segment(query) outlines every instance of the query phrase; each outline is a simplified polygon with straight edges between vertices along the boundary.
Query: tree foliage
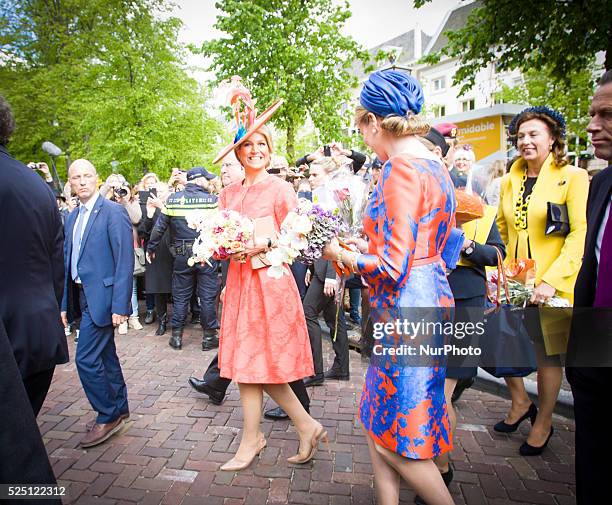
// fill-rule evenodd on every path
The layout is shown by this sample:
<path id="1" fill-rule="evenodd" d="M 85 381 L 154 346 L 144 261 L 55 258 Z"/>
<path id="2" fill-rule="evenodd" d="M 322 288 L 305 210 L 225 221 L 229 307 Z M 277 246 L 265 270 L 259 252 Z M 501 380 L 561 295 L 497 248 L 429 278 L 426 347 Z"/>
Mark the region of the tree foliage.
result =
<path id="1" fill-rule="evenodd" d="M 296 132 L 309 116 L 325 141 L 341 139 L 349 120 L 349 111 L 342 107 L 350 99 L 350 90 L 358 83 L 350 70 L 354 61 L 359 60 L 366 62 L 369 57 L 351 38 L 341 34 L 341 29 L 350 15 L 348 2 L 338 5 L 330 0 L 253 0 L 248 2 L 237 0 L 221 0 L 215 4 L 222 13 L 217 19 L 215 28 L 225 33 L 224 37 L 203 44 L 202 52 L 212 58 L 211 68 L 215 71 L 218 82 L 234 75 L 241 76 L 258 102 L 258 110 L 262 110 L 277 98 L 285 98 L 285 103 L 273 118 L 275 126 L 286 131 L 287 153 L 293 159 Z"/>
<path id="2" fill-rule="evenodd" d="M 206 92 L 187 73 L 185 65 L 185 49 L 176 41 L 181 21 L 168 15 L 167 0 L 65 0 L 58 2 L 28 0 L 16 2 L 5 2 L 2 8 L 7 24 L 0 23 L 0 91 L 12 105 L 18 126 L 10 147 L 13 154 L 25 161 L 41 158 L 41 141 L 51 140 L 64 150 L 70 158 L 85 157 L 91 160 L 103 175 L 111 171 L 110 160 L 120 161 L 119 171 L 134 182 L 146 171 L 155 170 L 166 176 L 173 166 L 187 166 L 200 163 L 214 154 L 221 127 L 205 112 Z"/>
<path id="3" fill-rule="evenodd" d="M 550 75 L 558 81 L 570 81 L 574 73 L 584 70 L 597 51 L 606 51 L 606 69 L 612 68 L 612 0 L 585 1 L 571 0 L 480 0 L 477 7 L 471 12 L 465 26 L 457 30 L 447 32 L 448 43 L 441 53 L 428 56 L 426 62 L 433 63 L 439 61 L 441 54 L 460 58 L 460 67 L 454 77 L 455 84 L 463 84 L 462 92 L 473 87 L 478 70 L 495 61 L 498 70 L 520 69 L 524 70 L 548 68 Z M 415 0 L 415 6 L 420 7 L 431 0 Z"/>
<path id="4" fill-rule="evenodd" d="M 566 117 L 567 127 L 567 135 L 570 148 L 574 147 L 573 139 L 578 135 L 583 145 L 587 145 L 587 138 L 586 127 L 589 121 L 588 109 L 595 84 L 593 77 L 594 73 L 592 63 L 587 69 L 580 72 L 573 73 L 569 82 L 561 82 L 555 79 L 548 67 L 536 70 L 532 69 L 525 72 L 523 83 L 513 87 L 503 85 L 501 90 L 496 95 L 496 100 L 507 103 L 538 105 L 546 105 L 561 112 Z"/>

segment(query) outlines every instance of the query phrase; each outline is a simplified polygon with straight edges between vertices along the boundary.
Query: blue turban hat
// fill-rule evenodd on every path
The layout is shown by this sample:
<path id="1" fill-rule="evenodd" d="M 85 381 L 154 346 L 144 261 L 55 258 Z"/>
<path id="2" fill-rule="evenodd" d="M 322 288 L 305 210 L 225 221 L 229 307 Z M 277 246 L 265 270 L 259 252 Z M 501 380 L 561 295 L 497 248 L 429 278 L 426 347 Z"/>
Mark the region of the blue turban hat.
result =
<path id="1" fill-rule="evenodd" d="M 360 95 L 360 103 L 367 110 L 381 117 L 386 117 L 390 115 L 405 116 L 410 112 L 417 114 L 421 111 L 424 100 L 423 92 L 420 84 L 415 78 L 403 72 L 392 70 L 390 71 L 377 71 L 370 75 L 363 88 Z"/>

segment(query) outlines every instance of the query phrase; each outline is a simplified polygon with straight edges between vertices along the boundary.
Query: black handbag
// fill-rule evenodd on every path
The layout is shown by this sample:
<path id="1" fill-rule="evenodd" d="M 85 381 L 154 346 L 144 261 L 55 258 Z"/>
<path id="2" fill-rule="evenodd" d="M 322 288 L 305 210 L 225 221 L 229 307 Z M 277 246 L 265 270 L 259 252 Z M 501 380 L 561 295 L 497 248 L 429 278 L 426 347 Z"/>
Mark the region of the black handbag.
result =
<path id="1" fill-rule="evenodd" d="M 547 213 L 545 235 L 558 236 L 566 236 L 570 231 L 570 226 L 567 205 L 565 204 L 558 204 L 550 202 L 547 202 Z"/>
<path id="2" fill-rule="evenodd" d="M 482 367 L 485 371 L 498 378 L 509 377 L 525 377 L 537 370 L 535 350 L 524 321 L 525 312 L 522 308 L 514 306 L 508 303 L 508 287 L 504 269 L 502 263 L 501 253 L 497 249 L 498 259 L 498 275 L 496 303 L 492 304 L 489 300 L 489 310 L 485 311 L 486 319 L 484 342 L 481 359 Z M 503 281 L 506 295 L 506 303 L 502 303 L 500 294 Z"/>

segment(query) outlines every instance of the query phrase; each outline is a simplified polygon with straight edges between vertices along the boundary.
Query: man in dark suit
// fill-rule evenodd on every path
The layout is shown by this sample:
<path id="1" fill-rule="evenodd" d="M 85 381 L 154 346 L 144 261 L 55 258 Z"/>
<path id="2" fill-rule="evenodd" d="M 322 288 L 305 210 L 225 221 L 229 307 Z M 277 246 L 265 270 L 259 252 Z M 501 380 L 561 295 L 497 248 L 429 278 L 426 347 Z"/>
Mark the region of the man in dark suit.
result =
<path id="1" fill-rule="evenodd" d="M 346 322 L 343 307 L 336 304 L 336 292 L 338 288 L 338 283 L 332 262 L 320 258 L 315 263 L 307 275 L 307 282 L 308 288 L 303 303 L 304 310 L 312 351 L 315 375 L 304 380 L 306 386 L 323 384 L 324 379 L 349 380 L 349 349 Z M 321 335 L 322 331 L 318 319 L 321 312 L 330 331 L 335 356 L 333 364 L 329 370 L 324 372 L 323 366 L 322 340 Z M 336 329 L 336 313 L 338 316 Z"/>
<path id="2" fill-rule="evenodd" d="M 134 267 L 134 254 L 132 228 L 128 214 L 123 206 L 105 199 L 96 191 L 97 175 L 95 167 L 88 160 L 80 159 L 71 164 L 68 175 L 73 190 L 79 198 L 80 204 L 67 218 L 65 228 L 64 260 L 66 268 L 66 283 L 62 304 L 62 318 L 67 325 L 68 316 L 81 317 L 80 334 L 76 354 L 77 370 L 86 395 L 97 415 L 96 421 L 79 444 L 84 448 L 100 444 L 119 431 L 129 414 L 126 385 L 122 373 L 114 342 L 114 328 L 126 321 L 131 311 L 132 280 Z"/>
<path id="3" fill-rule="evenodd" d="M 609 457 L 612 452 L 612 443 L 609 435 L 610 419 L 604 412 L 612 383 L 612 368 L 600 365 L 609 364 L 612 345 L 612 132 L 612 71 L 607 71 L 602 78 L 596 91 L 589 112 L 592 118 L 586 130 L 591 134 L 596 157 L 608 161 L 609 166 L 593 178 L 590 188 L 587 209 L 587 231 L 583 261 L 575 286 L 574 297 L 574 316 L 568 352 L 568 365 L 576 364 L 580 366 L 566 368 L 566 373 L 572 388 L 575 416 L 577 505 L 600 503 L 608 490 Z"/>
<path id="4" fill-rule="evenodd" d="M 11 157 L 5 146 L 12 131 L 12 115 L 7 103 L 0 96 L 0 228 L 4 245 L 0 249 L 0 282 L 3 287 L 0 297 L 0 314 L 35 415 L 40 411 L 51 383 L 56 364 L 68 363 L 68 349 L 59 313 L 64 279 L 64 268 L 62 256 L 63 236 L 61 220 L 53 194 L 41 178 L 31 169 Z"/>
<path id="5" fill-rule="evenodd" d="M 64 269 L 62 260 L 63 232 L 54 196 L 41 178 L 30 169 L 10 156 L 6 147 L 14 128 L 14 122 L 10 106 L 0 95 L 0 228 L 3 238 L 0 254 L 0 380 L 0 484 L 20 484 L 55 485 L 56 481 L 35 419 L 46 397 L 56 365 L 68 362 L 68 351 L 59 313 L 63 284 Z M 30 503 L 34 500 L 4 500 L 3 503 Z M 60 499 L 47 499 L 36 503 L 61 503 Z"/>

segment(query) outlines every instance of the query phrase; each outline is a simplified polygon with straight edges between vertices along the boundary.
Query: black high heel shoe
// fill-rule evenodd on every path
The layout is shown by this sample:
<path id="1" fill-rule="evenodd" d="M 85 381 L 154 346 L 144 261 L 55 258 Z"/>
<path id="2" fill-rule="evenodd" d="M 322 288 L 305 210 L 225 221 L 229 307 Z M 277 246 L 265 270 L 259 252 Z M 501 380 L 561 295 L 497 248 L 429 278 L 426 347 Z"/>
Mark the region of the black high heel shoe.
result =
<path id="1" fill-rule="evenodd" d="M 535 404 L 531 403 L 526 413 L 518 419 L 515 423 L 509 424 L 504 421 L 501 421 L 496 424 L 493 429 L 498 432 L 505 433 L 511 433 L 516 431 L 521 423 L 525 420 L 529 418 L 532 425 L 536 419 L 537 413 L 537 409 Z"/>
<path id="2" fill-rule="evenodd" d="M 554 432 L 554 428 L 552 425 L 550 432 L 546 440 L 542 446 L 538 447 L 533 446 L 529 444 L 525 441 L 519 448 L 519 453 L 523 456 L 533 456 L 540 455 L 547 446 Z"/>

